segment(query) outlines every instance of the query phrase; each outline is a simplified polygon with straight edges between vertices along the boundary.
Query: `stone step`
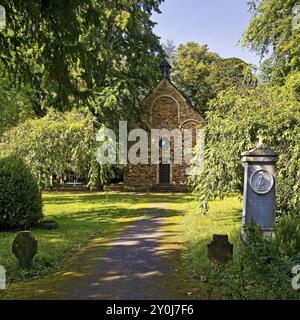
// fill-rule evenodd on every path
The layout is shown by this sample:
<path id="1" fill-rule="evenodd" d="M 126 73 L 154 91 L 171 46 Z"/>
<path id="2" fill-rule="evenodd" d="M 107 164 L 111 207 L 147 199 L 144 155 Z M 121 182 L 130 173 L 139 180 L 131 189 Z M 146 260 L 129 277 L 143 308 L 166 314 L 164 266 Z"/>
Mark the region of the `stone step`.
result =
<path id="1" fill-rule="evenodd" d="M 187 191 L 186 188 L 177 186 L 169 185 L 155 185 L 157 186 L 152 186 L 150 189 L 151 193 L 152 192 L 170 193 L 183 192 Z"/>
<path id="2" fill-rule="evenodd" d="M 107 191 L 111 191 L 120 192 L 124 191 L 124 185 L 122 184 L 113 184 L 111 185 L 106 187 L 105 190 Z"/>

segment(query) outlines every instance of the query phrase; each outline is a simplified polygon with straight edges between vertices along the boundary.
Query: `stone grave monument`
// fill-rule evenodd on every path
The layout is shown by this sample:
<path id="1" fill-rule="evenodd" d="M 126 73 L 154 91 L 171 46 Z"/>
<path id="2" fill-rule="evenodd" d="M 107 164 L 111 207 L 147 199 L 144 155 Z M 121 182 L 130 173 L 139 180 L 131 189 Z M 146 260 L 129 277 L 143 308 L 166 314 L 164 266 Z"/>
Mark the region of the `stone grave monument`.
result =
<path id="1" fill-rule="evenodd" d="M 243 213 L 241 233 L 243 238 L 245 237 L 244 227 L 253 223 L 259 225 L 261 228 L 265 237 L 273 238 L 274 234 L 273 230 L 275 219 L 275 167 L 278 157 L 278 155 L 266 146 L 263 142 L 262 132 L 258 133 L 259 143 L 255 148 L 249 151 L 242 153 L 242 160 L 244 167 L 244 198 Z"/>

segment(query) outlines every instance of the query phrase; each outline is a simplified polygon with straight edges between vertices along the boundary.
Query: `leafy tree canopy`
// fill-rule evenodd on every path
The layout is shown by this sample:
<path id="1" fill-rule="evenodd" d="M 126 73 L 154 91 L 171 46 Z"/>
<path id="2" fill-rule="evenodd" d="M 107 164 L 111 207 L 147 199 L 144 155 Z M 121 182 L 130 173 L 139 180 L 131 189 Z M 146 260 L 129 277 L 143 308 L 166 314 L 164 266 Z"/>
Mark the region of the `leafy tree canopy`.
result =
<path id="1" fill-rule="evenodd" d="M 299 157 L 300 135 L 300 103 L 297 86 L 288 85 L 284 87 L 266 87 L 262 86 L 249 90 L 244 90 L 233 88 L 221 93 L 217 98 L 211 102 L 211 109 L 207 114 L 208 123 L 206 133 L 205 158 L 204 165 L 199 175 L 194 175 L 192 179 L 196 193 L 205 209 L 209 199 L 223 196 L 229 192 L 237 191 L 242 192 L 243 186 L 243 169 L 240 157 L 241 153 L 254 147 L 257 143 L 257 131 L 263 128 L 266 144 L 279 153 L 277 179 L 278 213 L 298 213 L 300 205 L 300 174 Z M 290 79 L 290 83 L 295 83 L 294 79 Z"/>
<path id="2" fill-rule="evenodd" d="M 90 114 L 77 111 L 71 111 L 62 113 L 50 108 L 47 115 L 39 119 L 29 119 L 15 127 L 5 132 L 2 138 L 0 158 L 12 154 L 16 154 L 24 159 L 39 179 L 39 183 L 42 188 L 46 188 L 50 186 L 50 176 L 53 174 L 64 175 L 66 170 L 70 170 L 83 176 L 88 178 L 88 182 L 91 189 L 104 185 L 108 176 L 108 172 L 109 168 L 100 167 L 96 160 L 96 151 L 97 145 L 96 138 L 96 133 L 93 125 L 94 117 Z"/>
<path id="3" fill-rule="evenodd" d="M 172 41 L 168 41 L 163 45 L 167 56 L 173 63 L 173 79 L 175 83 L 186 95 L 193 104 L 204 114 L 208 109 L 208 101 L 216 97 L 219 92 L 234 86 L 246 86 L 253 85 L 257 82 L 253 75 L 252 66 L 237 58 L 229 58 L 223 59 L 216 53 L 210 52 L 207 45 L 203 45 L 193 42 L 179 45 L 177 49 Z"/>
<path id="4" fill-rule="evenodd" d="M 263 70 L 266 74 L 268 78 L 278 84 L 283 84 L 286 76 L 291 72 L 300 71 L 300 29 L 293 28 L 293 8 L 298 2 L 294 0 L 257 0 L 249 2 L 250 6 L 250 11 L 253 17 L 244 35 L 243 44 L 259 54 L 262 58 L 267 57 Z"/>
<path id="5" fill-rule="evenodd" d="M 206 79 L 212 93 L 212 96 L 215 97 L 222 91 L 232 87 L 246 87 L 250 85 L 254 85 L 257 81 L 253 75 L 253 67 L 242 60 L 238 58 L 225 58 L 215 62 L 215 63 L 211 65 L 209 69 L 209 73 Z"/>
<path id="6" fill-rule="evenodd" d="M 36 116 L 32 109 L 31 104 L 32 92 L 27 88 L 12 88 L 9 83 L 9 82 L 4 79 L 0 79 L 0 137 L 5 131 L 23 121 L 31 117 Z"/>
<path id="7" fill-rule="evenodd" d="M 27 83 L 33 89 L 38 106 L 35 110 L 38 116 L 43 116 L 46 109 L 50 106 L 62 111 L 68 109 L 72 106 L 82 104 L 88 105 L 93 114 L 109 123 L 111 112 L 117 112 L 121 116 L 125 116 L 137 109 L 137 101 L 143 91 L 151 86 L 157 75 L 158 55 L 163 52 L 158 39 L 152 31 L 154 24 L 150 19 L 153 11 L 159 12 L 159 5 L 164 0 L 143 0 L 139 1 L 119 0 L 112 1 L 108 0 L 99 1 L 95 0 L 37 0 L 31 1 L 3 0 L 2 5 L 6 8 L 7 25 L 6 29 L 0 31 L 0 56 L 3 64 L 1 70 L 4 75 L 8 77 L 12 83 Z"/>
<path id="8" fill-rule="evenodd" d="M 177 49 L 177 61 L 174 67 L 174 81 L 179 88 L 181 89 L 200 111 L 205 111 L 207 102 L 211 97 L 211 93 L 206 78 L 209 73 L 209 66 L 220 59 L 218 54 L 210 52 L 207 45 L 203 45 L 193 42 L 189 42 L 186 44 L 180 44 Z"/>

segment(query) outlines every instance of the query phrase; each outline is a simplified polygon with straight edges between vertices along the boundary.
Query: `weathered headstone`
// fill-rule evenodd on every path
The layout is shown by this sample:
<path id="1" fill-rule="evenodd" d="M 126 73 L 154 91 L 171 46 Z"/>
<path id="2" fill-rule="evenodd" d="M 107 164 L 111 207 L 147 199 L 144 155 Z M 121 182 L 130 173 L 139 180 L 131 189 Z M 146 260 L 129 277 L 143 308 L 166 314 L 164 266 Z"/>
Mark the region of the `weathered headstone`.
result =
<path id="1" fill-rule="evenodd" d="M 258 134 L 259 141 L 258 145 L 253 149 L 242 154 L 242 161 L 244 165 L 244 203 L 243 210 L 242 227 L 241 232 L 244 239 L 245 236 L 244 231 L 244 227 L 253 223 L 259 225 L 263 232 L 264 236 L 269 237 L 273 237 L 273 230 L 275 219 L 275 165 L 278 158 L 277 154 L 267 147 L 263 142 L 262 132 Z"/>
<path id="2" fill-rule="evenodd" d="M 27 269 L 31 268 L 33 259 L 36 254 L 37 254 L 38 250 L 38 243 L 36 239 L 35 239 L 30 231 L 21 231 L 23 232 L 18 232 L 14 241 L 13 240 L 12 250 L 19 262 L 19 267 L 23 269 Z"/>
<path id="3" fill-rule="evenodd" d="M 210 260 L 213 264 L 225 264 L 232 260 L 233 254 L 233 245 L 229 242 L 228 237 L 228 235 L 223 235 L 215 234 L 213 235 L 213 239 L 212 241 L 208 243 L 207 248 L 208 256 Z"/>

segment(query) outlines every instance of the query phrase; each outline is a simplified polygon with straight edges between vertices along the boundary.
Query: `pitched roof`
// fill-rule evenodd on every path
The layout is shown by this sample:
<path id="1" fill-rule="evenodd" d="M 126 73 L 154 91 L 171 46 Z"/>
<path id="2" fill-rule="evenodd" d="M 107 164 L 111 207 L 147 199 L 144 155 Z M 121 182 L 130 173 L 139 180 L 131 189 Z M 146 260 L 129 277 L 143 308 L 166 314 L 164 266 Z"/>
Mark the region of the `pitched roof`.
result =
<path id="1" fill-rule="evenodd" d="M 206 123 L 206 121 L 204 117 L 200 112 L 192 103 L 186 96 L 183 92 L 182 92 L 169 80 L 165 78 L 162 78 L 154 89 L 153 89 L 147 94 L 143 100 L 144 101 L 148 99 L 160 86 L 163 82 L 167 81 L 176 91 L 183 99 L 187 104 L 188 105 L 196 111 L 203 119 Z"/>

